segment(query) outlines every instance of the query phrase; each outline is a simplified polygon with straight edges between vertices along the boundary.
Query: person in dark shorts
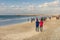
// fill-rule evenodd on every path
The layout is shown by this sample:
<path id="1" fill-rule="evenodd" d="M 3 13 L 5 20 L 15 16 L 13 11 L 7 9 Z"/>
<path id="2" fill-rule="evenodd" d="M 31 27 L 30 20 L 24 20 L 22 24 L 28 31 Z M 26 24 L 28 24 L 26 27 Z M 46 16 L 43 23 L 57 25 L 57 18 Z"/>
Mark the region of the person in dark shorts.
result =
<path id="1" fill-rule="evenodd" d="M 39 22 L 37 17 L 36 22 L 36 31 L 39 31 Z"/>

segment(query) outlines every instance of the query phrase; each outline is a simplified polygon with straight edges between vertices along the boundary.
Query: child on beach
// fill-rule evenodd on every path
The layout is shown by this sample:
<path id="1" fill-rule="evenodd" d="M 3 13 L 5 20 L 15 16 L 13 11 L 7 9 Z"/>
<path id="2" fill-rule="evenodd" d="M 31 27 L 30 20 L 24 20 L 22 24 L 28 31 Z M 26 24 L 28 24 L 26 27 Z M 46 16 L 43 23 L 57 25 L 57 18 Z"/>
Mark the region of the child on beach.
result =
<path id="1" fill-rule="evenodd" d="M 39 22 L 37 17 L 36 20 L 36 31 L 39 31 Z"/>
<path id="2" fill-rule="evenodd" d="M 39 23 L 40 27 L 40 30 L 42 33 L 43 29 L 43 20 L 42 17 Z"/>

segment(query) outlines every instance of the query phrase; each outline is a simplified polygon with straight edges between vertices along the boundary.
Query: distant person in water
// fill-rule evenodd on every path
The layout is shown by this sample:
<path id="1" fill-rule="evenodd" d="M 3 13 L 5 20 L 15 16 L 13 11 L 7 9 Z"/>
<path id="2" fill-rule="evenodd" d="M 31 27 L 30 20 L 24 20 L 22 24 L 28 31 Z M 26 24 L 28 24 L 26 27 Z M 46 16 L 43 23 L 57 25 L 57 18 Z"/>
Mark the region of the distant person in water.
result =
<path id="1" fill-rule="evenodd" d="M 37 17 L 36 20 L 36 31 L 39 31 L 39 22 Z"/>
<path id="2" fill-rule="evenodd" d="M 40 30 L 42 33 L 43 29 L 43 20 L 42 17 L 39 23 L 40 27 Z"/>
<path id="3" fill-rule="evenodd" d="M 35 18 L 31 18 L 31 24 L 34 20 L 35 22 Z"/>

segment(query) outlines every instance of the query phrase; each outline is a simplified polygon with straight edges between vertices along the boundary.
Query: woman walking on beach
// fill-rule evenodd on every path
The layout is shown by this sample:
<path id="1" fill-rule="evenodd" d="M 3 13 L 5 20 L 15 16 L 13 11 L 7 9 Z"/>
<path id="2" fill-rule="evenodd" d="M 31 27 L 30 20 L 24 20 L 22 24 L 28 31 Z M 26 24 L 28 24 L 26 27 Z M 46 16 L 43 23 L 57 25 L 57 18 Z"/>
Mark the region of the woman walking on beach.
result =
<path id="1" fill-rule="evenodd" d="M 39 23 L 40 27 L 40 30 L 42 33 L 43 29 L 43 20 L 42 17 Z"/>
<path id="2" fill-rule="evenodd" d="M 37 17 L 36 20 L 36 31 L 39 31 L 39 22 Z"/>

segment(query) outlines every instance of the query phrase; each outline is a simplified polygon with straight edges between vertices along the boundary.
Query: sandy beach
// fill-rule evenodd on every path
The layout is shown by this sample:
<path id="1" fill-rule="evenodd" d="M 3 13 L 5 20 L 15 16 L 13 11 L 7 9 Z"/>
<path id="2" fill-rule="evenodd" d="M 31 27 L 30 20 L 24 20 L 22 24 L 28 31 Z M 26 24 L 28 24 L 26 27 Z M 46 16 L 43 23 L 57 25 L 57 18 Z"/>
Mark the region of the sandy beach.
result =
<path id="1" fill-rule="evenodd" d="M 60 40 L 60 0 L 0 0 L 0 40 Z"/>
<path id="2" fill-rule="evenodd" d="M 7 25 L 3 27 L 0 27 L 0 40 L 60 40 L 60 20 L 48 20 L 44 22 L 43 32 L 36 32 L 35 29 L 35 22 L 31 23 L 32 22 L 28 22 L 21 24 L 17 24 Z"/>

